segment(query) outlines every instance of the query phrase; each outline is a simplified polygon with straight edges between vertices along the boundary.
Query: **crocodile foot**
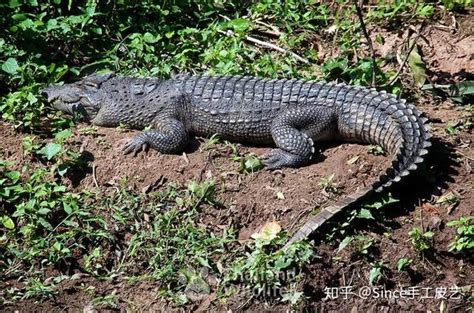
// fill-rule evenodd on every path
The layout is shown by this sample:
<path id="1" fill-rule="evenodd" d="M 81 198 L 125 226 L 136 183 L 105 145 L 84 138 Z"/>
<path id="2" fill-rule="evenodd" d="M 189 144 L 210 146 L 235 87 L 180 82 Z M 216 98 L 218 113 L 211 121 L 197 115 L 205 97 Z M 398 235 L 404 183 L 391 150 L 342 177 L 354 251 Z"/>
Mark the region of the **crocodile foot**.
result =
<path id="1" fill-rule="evenodd" d="M 281 149 L 273 149 L 262 157 L 262 161 L 265 166 L 269 169 L 276 169 L 284 167 L 298 167 L 307 162 L 307 161 L 304 157 L 285 151 Z"/>
<path id="2" fill-rule="evenodd" d="M 149 146 L 148 141 L 147 143 L 146 139 L 139 135 L 128 141 L 122 148 L 122 150 L 125 155 L 129 154 L 133 152 L 133 155 L 136 156 L 139 152 L 148 150 Z"/>

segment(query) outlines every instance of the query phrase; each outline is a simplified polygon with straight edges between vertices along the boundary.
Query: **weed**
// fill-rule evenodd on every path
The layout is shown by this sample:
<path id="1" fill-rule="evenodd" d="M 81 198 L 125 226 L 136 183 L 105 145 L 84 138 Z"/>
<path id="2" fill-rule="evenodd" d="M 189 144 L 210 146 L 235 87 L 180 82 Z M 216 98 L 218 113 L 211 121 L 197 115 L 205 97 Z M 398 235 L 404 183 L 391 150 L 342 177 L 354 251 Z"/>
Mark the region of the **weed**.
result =
<path id="1" fill-rule="evenodd" d="M 382 146 L 376 145 L 369 145 L 368 147 L 368 151 L 370 154 L 377 155 L 385 155 L 385 151 Z"/>
<path id="2" fill-rule="evenodd" d="M 370 271 L 369 272 L 369 284 L 372 285 L 373 285 L 379 281 L 382 275 L 384 268 L 384 266 L 383 262 L 374 262 L 373 264 L 372 262 L 372 267 Z"/>
<path id="3" fill-rule="evenodd" d="M 447 223 L 447 226 L 456 227 L 456 235 L 454 239 L 449 244 L 449 251 L 455 251 L 457 252 L 464 251 L 468 252 L 474 248 L 474 216 L 468 216 L 466 217 L 461 217 L 457 220 L 454 220 Z"/>
<path id="4" fill-rule="evenodd" d="M 350 244 L 356 242 L 355 253 L 353 253 L 357 256 L 361 256 L 365 257 L 369 255 L 369 250 L 372 246 L 374 242 L 373 238 L 369 238 L 365 236 L 361 235 L 358 235 L 354 236 L 348 236 L 346 237 L 341 241 L 337 250 L 337 252 L 340 252 Z"/>
<path id="5" fill-rule="evenodd" d="M 165 4 L 145 0 L 138 3 L 97 1 L 50 1 L 46 3 L 34 1 L 3 1 L 0 5 L 0 22 L 3 32 L 0 42 L 0 118 L 27 134 L 22 143 L 25 159 L 22 165 L 0 159 L 0 272 L 4 281 L 15 279 L 21 288 L 11 287 L 0 291 L 7 302 L 14 303 L 24 297 L 40 299 L 54 297 L 61 273 L 48 284 L 44 273 L 51 268 L 60 273 L 75 270 L 88 273 L 95 278 L 111 279 L 123 274 L 132 283 L 146 279 L 156 280 L 160 295 L 178 305 L 188 303 L 188 292 L 196 289 L 207 292 L 201 269 L 205 268 L 218 282 L 218 289 L 231 289 L 237 281 L 261 294 L 272 288 L 286 286 L 297 278 L 281 279 L 281 273 L 295 271 L 310 260 L 312 251 L 307 243 L 294 244 L 285 255 L 278 250 L 287 239 L 283 233 L 262 237 L 246 246 L 238 245 L 232 226 L 213 231 L 201 219 L 206 207 L 218 205 L 215 183 L 211 181 L 170 184 L 146 195 L 131 190 L 125 176 L 115 191 L 69 191 L 64 179 L 75 170 L 86 170 L 89 166 L 80 153 L 70 149 L 74 120 L 52 110 L 39 95 L 39 90 L 48 84 L 72 81 L 94 72 L 115 71 L 122 75 L 168 77 L 174 72 L 193 71 L 215 74 L 243 74 L 274 78 L 283 77 L 338 80 L 354 84 L 369 85 L 372 73 L 371 59 L 355 53 L 361 42 L 353 6 L 342 3 L 330 4 L 311 1 L 256 1 L 252 2 L 220 1 L 175 1 Z M 402 20 L 423 19 L 432 15 L 436 4 L 406 0 L 372 6 L 368 9 L 367 22 L 390 24 Z M 332 232 L 346 237 L 353 219 L 373 219 L 377 209 L 393 201 L 390 197 L 349 213 L 344 223 Z M 253 173 L 262 166 L 253 154 L 239 155 L 236 145 L 226 143 L 242 173 Z M 308 64 L 299 63 L 291 54 L 264 49 L 245 40 L 248 35 L 257 36 L 309 60 Z M 456 102 L 469 102 L 473 82 L 462 82 L 448 87 L 447 92 Z M 334 44 L 338 57 L 321 62 L 314 35 Z M 469 249 L 470 224 L 460 224 L 453 251 Z M 118 294 L 99 295 L 92 293 L 94 307 L 117 308 Z M 302 292 L 291 288 L 281 289 L 281 300 L 294 304 L 303 298 Z M 367 256 L 372 245 L 372 239 L 350 236 L 357 245 L 357 254 Z M 471 0 L 442 0 L 448 11 L 469 6 Z M 339 188 L 329 176 L 320 183 L 324 191 L 335 193 Z M 384 72 L 376 70 L 376 83 L 383 84 L 395 73 L 384 68 Z M 374 263 L 370 282 L 376 282 L 383 271 L 383 265 Z M 452 127 L 452 132 L 471 130 L 472 123 L 468 120 Z M 97 131 L 93 126 L 78 129 L 82 135 L 97 136 Z M 214 135 L 201 149 L 210 149 L 220 141 Z M 386 90 L 393 93 L 401 91 L 397 82 Z M 383 68 L 385 61 L 377 60 L 377 68 Z M 129 131 L 122 124 L 118 131 Z M 444 199 L 450 203 L 455 199 Z"/>
<path id="6" fill-rule="evenodd" d="M 340 188 L 337 183 L 334 182 L 334 180 L 335 174 L 332 174 L 325 178 L 321 178 L 319 185 L 324 191 L 328 193 L 337 194 L 340 192 Z"/>
<path id="7" fill-rule="evenodd" d="M 340 235 L 344 236 L 345 240 L 352 240 L 346 244 L 346 245 L 353 240 L 352 236 L 346 236 L 351 230 L 351 226 L 354 220 L 361 219 L 370 220 L 375 219 L 374 214 L 380 220 L 378 212 L 384 208 L 400 201 L 396 199 L 389 193 L 385 193 L 372 200 L 371 199 L 368 203 L 364 203 L 362 208 L 350 211 L 343 222 L 338 224 L 330 231 L 326 235 L 327 240 L 333 240 L 336 236 Z"/>
<path id="8" fill-rule="evenodd" d="M 309 244 L 304 242 L 299 242 L 290 246 L 286 252 L 276 249 L 281 248 L 288 238 L 284 233 L 279 233 L 274 236 L 265 236 L 257 238 L 253 243 L 249 245 L 251 252 L 244 256 L 238 258 L 234 261 L 225 277 L 225 282 L 236 282 L 242 284 L 253 293 L 259 296 L 275 298 L 275 296 L 280 297 L 285 290 L 284 286 L 287 286 L 299 278 L 298 269 L 310 260 L 312 255 L 312 250 Z M 287 296 L 284 298 L 289 301 L 297 299 Z"/>
<path id="9" fill-rule="evenodd" d="M 119 308 L 118 299 L 118 295 L 116 294 L 116 290 L 115 290 L 110 294 L 102 296 L 98 296 L 93 299 L 92 299 L 91 303 L 93 307 L 93 308 L 100 309 L 104 309 L 106 308 L 117 309 Z"/>
<path id="10" fill-rule="evenodd" d="M 252 153 L 248 154 L 247 154 L 242 157 L 240 157 L 240 163 L 239 172 L 247 174 L 252 173 L 259 170 L 263 168 L 263 164 L 261 160 L 253 154 Z"/>
<path id="11" fill-rule="evenodd" d="M 405 258 L 401 258 L 399 259 L 398 260 L 396 266 L 397 267 L 397 271 L 400 272 L 405 269 L 409 267 L 413 260 L 411 259 Z"/>
<path id="12" fill-rule="evenodd" d="M 231 159 L 234 161 L 239 163 L 239 173 L 250 174 L 256 172 L 264 167 L 262 162 L 255 154 L 251 153 L 242 155 L 239 152 L 236 145 L 225 140 L 226 147 L 230 148 L 231 152 Z"/>
<path id="13" fill-rule="evenodd" d="M 26 298 L 39 297 L 37 296 L 48 298 L 52 297 L 57 293 L 54 289 L 54 285 L 51 285 L 47 286 L 42 283 L 38 279 L 32 278 L 27 282 L 24 295 L 24 298 L 28 299 Z"/>
<path id="14" fill-rule="evenodd" d="M 215 146 L 221 142 L 221 139 L 220 139 L 218 134 L 213 134 L 207 141 L 206 143 L 200 146 L 200 152 L 205 151 L 213 149 Z"/>
<path id="15" fill-rule="evenodd" d="M 98 132 L 97 134 L 98 128 L 95 126 L 87 126 L 78 129 L 78 132 L 84 135 L 86 135 L 94 137 L 98 136 Z"/>
<path id="16" fill-rule="evenodd" d="M 417 252 L 422 253 L 428 250 L 432 247 L 432 238 L 434 237 L 434 233 L 430 231 L 426 232 L 422 232 L 420 229 L 415 227 L 409 233 L 410 240 L 413 247 Z"/>

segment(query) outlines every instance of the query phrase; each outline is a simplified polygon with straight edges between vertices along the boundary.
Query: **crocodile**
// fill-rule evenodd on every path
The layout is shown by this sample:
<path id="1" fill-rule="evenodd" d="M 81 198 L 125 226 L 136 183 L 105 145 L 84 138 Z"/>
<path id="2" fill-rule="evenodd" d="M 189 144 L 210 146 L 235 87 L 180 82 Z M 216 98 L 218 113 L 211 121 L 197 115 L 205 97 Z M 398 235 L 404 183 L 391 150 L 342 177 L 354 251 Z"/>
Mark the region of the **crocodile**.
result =
<path id="1" fill-rule="evenodd" d="M 180 153 L 185 147 L 191 135 L 204 137 L 216 134 L 226 140 L 277 146 L 261 158 L 264 165 L 269 169 L 288 167 L 299 167 L 310 163 L 315 153 L 315 141 L 332 140 L 377 144 L 393 155 L 392 165 L 374 182 L 322 210 L 306 222 L 285 245 L 285 249 L 293 242 L 307 237 L 338 212 L 350 207 L 371 194 L 381 192 L 416 169 L 418 164 L 422 163 L 430 145 L 427 120 L 413 105 L 386 92 L 360 86 L 293 79 L 266 79 L 249 76 L 219 76 L 179 74 L 169 79 L 122 77 L 110 73 L 90 75 L 76 82 L 44 88 L 42 94 L 53 107 L 70 114 L 78 114 L 87 121 L 97 126 L 112 127 L 124 124 L 137 129 L 147 128 L 123 145 L 123 152 L 136 154 L 150 147 L 166 154 Z"/>

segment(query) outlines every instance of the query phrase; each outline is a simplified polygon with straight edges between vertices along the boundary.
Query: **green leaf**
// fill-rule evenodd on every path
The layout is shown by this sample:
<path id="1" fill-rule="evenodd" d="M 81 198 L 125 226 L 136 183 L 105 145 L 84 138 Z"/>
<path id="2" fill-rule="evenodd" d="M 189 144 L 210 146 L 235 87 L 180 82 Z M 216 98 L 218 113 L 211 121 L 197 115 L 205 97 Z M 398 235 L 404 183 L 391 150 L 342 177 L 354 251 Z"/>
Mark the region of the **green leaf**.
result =
<path id="1" fill-rule="evenodd" d="M 280 256 L 275 262 L 275 268 L 279 270 L 281 270 L 285 269 L 292 264 L 292 259 L 290 258 L 287 259 L 285 256 Z"/>
<path id="2" fill-rule="evenodd" d="M 337 254 L 338 253 L 346 247 L 353 241 L 354 237 L 350 236 L 346 237 L 341 241 L 337 250 Z"/>
<path id="3" fill-rule="evenodd" d="M 362 209 L 361 209 L 357 216 L 358 218 L 369 219 L 374 219 L 373 215 L 372 215 L 370 210 L 364 208 Z"/>
<path id="4" fill-rule="evenodd" d="M 15 225 L 13 221 L 10 217 L 6 216 L 3 216 L 2 219 L 2 223 L 5 228 L 10 229 L 10 230 L 15 228 Z"/>
<path id="5" fill-rule="evenodd" d="M 285 302 L 289 302 L 293 305 L 297 304 L 300 300 L 303 295 L 303 292 L 293 292 L 291 293 L 287 293 L 282 295 L 282 301 Z"/>
<path id="6" fill-rule="evenodd" d="M 68 129 L 66 129 L 64 130 L 59 132 L 55 134 L 55 139 L 60 142 L 62 142 L 66 139 L 70 137 L 72 135 L 72 131 Z"/>
<path id="7" fill-rule="evenodd" d="M 238 19 L 231 20 L 229 23 L 230 26 L 237 32 L 241 33 L 248 29 L 250 26 L 250 24 L 248 20 L 240 18 L 236 18 Z"/>
<path id="8" fill-rule="evenodd" d="M 17 62 L 16 59 L 12 58 L 8 58 L 2 65 L 2 70 L 7 73 L 12 75 L 16 74 L 19 67 Z"/>
<path id="9" fill-rule="evenodd" d="M 62 146 L 61 144 L 53 143 L 49 143 L 37 152 L 39 153 L 39 154 L 44 156 L 48 159 L 46 160 L 50 160 L 62 150 Z"/>
<path id="10" fill-rule="evenodd" d="M 427 238 L 432 238 L 434 236 L 434 232 L 430 231 L 426 232 L 422 235 Z"/>
<path id="11" fill-rule="evenodd" d="M 375 266 L 370 270 L 369 275 L 369 281 L 372 286 L 374 284 L 372 283 L 376 283 L 379 279 L 381 274 L 381 267 L 379 266 Z"/>
<path id="12" fill-rule="evenodd" d="M 244 172 L 248 173 L 250 172 L 254 172 L 262 168 L 263 168 L 263 164 L 259 158 L 252 154 L 249 154 L 239 160 L 241 161 L 240 172 Z"/>
<path id="13" fill-rule="evenodd" d="M 63 208 L 64 210 L 67 214 L 71 214 L 73 209 L 72 208 L 68 203 L 64 202 L 63 204 Z"/>
<path id="14" fill-rule="evenodd" d="M 406 258 L 400 258 L 397 262 L 397 269 L 399 272 L 413 262 L 411 261 L 413 260 Z"/>
<path id="15" fill-rule="evenodd" d="M 412 76 L 414 80 L 416 85 L 420 88 L 425 84 L 426 80 L 426 67 L 423 61 L 416 45 L 415 43 L 415 46 L 411 52 L 408 58 L 408 63 L 411 70 Z M 410 41 L 410 45 L 412 44 Z"/>
<path id="16" fill-rule="evenodd" d="M 36 212 L 41 215 L 46 215 L 50 212 L 52 211 L 48 208 L 41 208 Z"/>
<path id="17" fill-rule="evenodd" d="M 474 81 L 472 80 L 468 80 L 470 81 L 466 81 L 460 82 L 456 84 L 458 88 L 459 92 L 459 95 L 465 95 L 474 94 Z"/>
<path id="18" fill-rule="evenodd" d="M 16 183 L 19 179 L 21 175 L 22 174 L 18 171 L 12 171 L 8 172 L 4 175 L 6 176 L 14 183 Z"/>
<path id="19" fill-rule="evenodd" d="M 69 166 L 66 164 L 60 164 L 57 169 L 60 176 L 64 176 L 67 172 L 69 170 Z"/>
<path id="20" fill-rule="evenodd" d="M 57 185 L 59 186 L 55 186 L 53 189 L 54 192 L 58 192 L 59 193 L 64 192 L 66 191 L 66 187 L 63 185 Z"/>
<path id="21" fill-rule="evenodd" d="M 43 218 L 41 216 L 38 220 L 39 223 L 44 227 L 49 230 L 52 230 L 53 228 L 51 224 Z"/>
<path id="22" fill-rule="evenodd" d="M 149 32 L 146 32 L 143 36 L 143 40 L 148 43 L 156 43 L 160 38 L 160 36 L 155 36 Z"/>

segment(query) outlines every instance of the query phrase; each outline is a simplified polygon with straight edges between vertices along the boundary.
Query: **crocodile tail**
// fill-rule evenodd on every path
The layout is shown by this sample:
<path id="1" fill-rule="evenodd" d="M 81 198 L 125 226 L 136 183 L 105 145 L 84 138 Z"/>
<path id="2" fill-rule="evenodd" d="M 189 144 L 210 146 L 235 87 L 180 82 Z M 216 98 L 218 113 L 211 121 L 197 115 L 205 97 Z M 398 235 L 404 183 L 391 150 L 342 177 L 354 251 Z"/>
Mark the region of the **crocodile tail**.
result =
<path id="1" fill-rule="evenodd" d="M 405 99 L 398 100 L 394 95 L 388 94 L 384 91 L 378 92 L 374 89 L 369 89 L 353 87 L 346 88 L 356 88 L 362 95 L 360 103 L 353 102 L 345 105 L 353 108 L 349 110 L 347 116 L 351 116 L 355 112 L 363 111 L 370 113 L 360 121 L 348 118 L 346 124 L 351 131 L 346 137 L 364 142 L 378 144 L 394 154 L 391 167 L 371 185 L 363 188 L 345 197 L 334 204 L 324 208 L 316 215 L 311 217 L 291 238 L 282 249 L 286 250 L 293 242 L 306 238 L 337 213 L 351 207 L 372 194 L 381 192 L 417 169 L 418 164 L 422 163 L 431 145 L 429 141 L 431 135 L 427 132 L 426 118 L 411 104 L 407 104 Z"/>

